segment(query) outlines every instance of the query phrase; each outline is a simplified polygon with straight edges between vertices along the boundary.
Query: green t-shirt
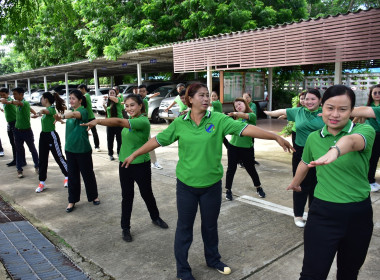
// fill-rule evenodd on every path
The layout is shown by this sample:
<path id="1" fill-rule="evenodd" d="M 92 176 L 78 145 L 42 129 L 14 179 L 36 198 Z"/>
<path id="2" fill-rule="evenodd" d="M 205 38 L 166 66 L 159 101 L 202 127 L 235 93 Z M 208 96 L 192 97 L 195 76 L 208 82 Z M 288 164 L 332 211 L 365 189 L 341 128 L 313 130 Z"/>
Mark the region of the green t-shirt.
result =
<path id="1" fill-rule="evenodd" d="M 307 109 L 303 107 L 297 107 L 295 108 L 290 108 L 286 109 L 286 112 L 288 121 L 294 121 L 296 130 L 296 138 L 295 143 L 299 146 L 304 147 L 309 134 L 321 128 L 325 125 L 321 117 L 317 115 L 322 112 L 322 108 L 320 107 L 315 111 L 312 112 Z"/>
<path id="2" fill-rule="evenodd" d="M 218 100 L 216 101 L 212 101 L 211 104 L 212 105 L 210 109 L 211 112 L 216 112 L 223 113 L 222 106 L 221 102 Z"/>
<path id="3" fill-rule="evenodd" d="M 232 135 L 230 143 L 231 144 L 236 147 L 249 148 L 253 146 L 252 138 L 247 136 L 241 136 L 243 137 Z M 256 115 L 253 113 L 248 113 L 249 117 L 249 119 L 244 119 L 240 118 L 236 121 L 246 124 L 256 125 Z"/>
<path id="4" fill-rule="evenodd" d="M 123 118 L 122 112 L 123 108 L 122 104 L 121 103 L 120 99 L 119 98 L 119 102 L 114 104 L 115 107 L 116 105 L 117 114 L 117 118 Z M 111 106 L 108 106 L 106 110 L 107 110 L 107 118 L 111 118 L 112 117 L 111 114 Z"/>
<path id="5" fill-rule="evenodd" d="M 179 95 L 178 94 L 174 101 L 178 104 L 179 108 L 179 112 L 182 112 L 188 108 L 187 105 L 184 104 L 181 99 Z"/>
<path id="6" fill-rule="evenodd" d="M 162 146 L 166 146 L 178 140 L 178 151 L 179 159 L 176 170 L 176 175 L 178 179 L 187 185 L 197 188 L 202 188 L 210 186 L 219 181 L 223 176 L 223 167 L 221 163 L 223 140 L 226 134 L 240 135 L 247 125 L 247 124 L 233 120 L 233 119 L 221 113 L 207 111 L 198 126 L 191 120 L 191 109 L 187 114 L 176 119 L 163 131 L 156 136 L 157 142 Z"/>
<path id="7" fill-rule="evenodd" d="M 31 128 L 30 121 L 30 104 L 26 101 L 24 99 L 21 101 L 23 104 L 23 106 L 16 106 L 16 120 L 15 127 L 18 129 L 27 129 Z"/>
<path id="8" fill-rule="evenodd" d="M 250 102 L 249 105 L 249 106 L 253 112 L 257 115 L 257 107 L 255 103 L 254 102 Z"/>
<path id="9" fill-rule="evenodd" d="M 145 109 L 145 113 L 142 115 L 147 116 L 148 116 L 149 107 L 148 100 L 149 102 L 149 98 L 146 96 L 143 100 Z"/>
<path id="10" fill-rule="evenodd" d="M 335 145 L 341 137 L 346 135 L 357 134 L 361 135 L 365 141 L 365 147 L 363 151 L 350 152 L 340 157 L 329 165 L 316 166 L 317 178 L 317 184 L 314 192 L 314 196 L 322 200 L 337 203 L 344 203 L 359 202 L 368 198 L 370 191 L 370 186 L 367 178 L 369 167 L 369 160 L 371 156 L 372 148 L 375 136 L 375 132 L 373 128 L 366 124 L 355 124 L 349 121 L 345 127 L 335 136 L 329 133 L 326 126 L 321 129 L 310 134 L 306 142 L 302 157 L 303 162 L 307 164 L 314 160 L 316 160 L 322 156 L 328 151 L 330 147 Z"/>
<path id="11" fill-rule="evenodd" d="M 85 96 L 87 105 L 86 109 L 88 113 L 88 119 L 91 120 L 95 118 L 92 108 L 91 96 L 88 92 L 83 96 Z"/>
<path id="12" fill-rule="evenodd" d="M 380 132 L 380 124 L 377 120 L 379 119 L 380 121 L 380 119 L 376 114 L 376 117 L 378 118 L 370 118 L 366 120 L 366 124 L 368 124 L 372 126 L 375 130 L 376 132 Z M 380 105 L 377 106 L 373 103 L 372 102 L 371 106 L 374 110 L 375 114 L 377 113 L 376 112 L 374 108 L 378 108 L 379 109 L 375 109 L 379 112 L 380 112 Z M 380 113 L 379 114 L 380 116 Z"/>
<path id="13" fill-rule="evenodd" d="M 148 141 L 150 133 L 150 125 L 149 121 L 147 117 L 142 115 L 135 118 L 128 119 L 130 124 L 130 128 L 123 128 L 121 138 L 122 136 L 122 144 L 120 150 L 119 156 L 119 160 L 122 162 L 135 151 L 145 144 Z M 136 164 L 146 162 L 150 160 L 149 152 L 137 157 L 132 164 Z"/>
<path id="14" fill-rule="evenodd" d="M 65 151 L 76 153 L 86 153 L 92 150 L 89 140 L 88 136 L 87 127 L 85 126 L 80 126 L 80 124 L 87 123 L 89 119 L 88 118 L 88 111 L 82 106 L 78 107 L 80 108 L 72 111 L 79 111 L 81 114 L 81 119 L 72 118 L 66 120 L 66 136 Z"/>
<path id="15" fill-rule="evenodd" d="M 46 108 L 49 112 L 49 114 L 44 114 L 41 118 L 42 132 L 50 132 L 55 130 L 55 126 L 54 121 L 55 121 L 54 116 L 56 113 L 55 107 L 53 106 L 49 106 L 51 107 Z"/>
<path id="16" fill-rule="evenodd" d="M 11 122 L 16 121 L 16 106 L 12 104 L 3 104 L 4 112 L 6 120 L 8 123 Z M 13 100 L 10 96 L 9 98 L 8 96 L 7 101 L 13 101 Z"/>

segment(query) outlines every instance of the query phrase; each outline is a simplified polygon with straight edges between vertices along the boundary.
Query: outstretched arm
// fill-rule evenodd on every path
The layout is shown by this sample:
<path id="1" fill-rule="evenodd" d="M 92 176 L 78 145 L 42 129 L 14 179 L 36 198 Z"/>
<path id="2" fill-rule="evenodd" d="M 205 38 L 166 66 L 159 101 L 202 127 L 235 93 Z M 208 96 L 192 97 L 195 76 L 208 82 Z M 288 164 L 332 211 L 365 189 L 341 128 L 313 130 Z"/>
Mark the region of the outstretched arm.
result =
<path id="1" fill-rule="evenodd" d="M 248 136 L 253 138 L 257 138 L 277 141 L 280 146 L 286 151 L 291 152 L 291 151 L 295 152 L 295 150 L 289 142 L 278 135 L 260 128 L 252 125 L 248 125 L 242 132 L 242 136 Z"/>
<path id="2" fill-rule="evenodd" d="M 372 107 L 364 106 L 360 106 L 362 107 L 355 107 L 352 112 L 351 115 L 351 117 L 357 117 L 372 118 L 376 118 L 374 111 L 373 111 Z"/>
<path id="3" fill-rule="evenodd" d="M 300 185 L 306 176 L 310 168 L 308 165 L 307 165 L 301 160 L 299 164 L 298 165 L 295 176 L 294 175 L 293 179 L 289 185 L 286 190 L 292 190 L 298 192 L 302 191 Z"/>
<path id="4" fill-rule="evenodd" d="M 286 109 L 277 109 L 279 110 L 271 111 L 264 111 L 265 114 L 272 117 L 279 117 L 283 115 L 287 116 L 286 115 Z"/>
<path id="5" fill-rule="evenodd" d="M 331 148 L 327 153 L 318 159 L 314 161 L 310 162 L 309 167 L 314 167 L 318 165 L 326 165 L 336 160 L 338 157 L 350 152 L 355 151 L 362 151 L 365 147 L 365 141 L 363 137 L 361 135 L 357 134 L 351 134 L 353 135 L 348 135 L 344 136 L 336 143 L 335 148 Z"/>
<path id="6" fill-rule="evenodd" d="M 135 158 L 141 155 L 148 153 L 153 150 L 160 146 L 157 141 L 155 137 L 153 138 L 152 138 L 148 141 L 141 147 L 130 155 L 129 157 L 125 159 L 122 165 L 122 167 L 128 168 L 128 166 L 132 163 Z"/>
<path id="7" fill-rule="evenodd" d="M 109 118 L 105 119 L 95 119 L 90 122 L 84 124 L 80 124 L 80 126 L 88 126 L 87 131 L 91 130 L 90 129 L 98 124 L 100 125 L 112 127 L 123 127 L 130 128 L 130 124 L 128 120 L 119 118 Z"/>

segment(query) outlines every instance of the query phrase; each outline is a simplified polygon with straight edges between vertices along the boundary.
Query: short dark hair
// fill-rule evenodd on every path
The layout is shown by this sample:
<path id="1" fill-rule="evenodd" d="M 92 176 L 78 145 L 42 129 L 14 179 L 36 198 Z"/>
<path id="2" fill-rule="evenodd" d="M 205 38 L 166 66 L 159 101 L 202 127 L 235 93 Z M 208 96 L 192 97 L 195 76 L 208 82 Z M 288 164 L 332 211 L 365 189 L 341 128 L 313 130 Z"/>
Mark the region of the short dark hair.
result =
<path id="1" fill-rule="evenodd" d="M 183 89 L 179 94 L 180 98 L 182 96 L 185 96 L 186 92 L 186 89 Z"/>
<path id="2" fill-rule="evenodd" d="M 78 89 L 85 89 L 86 92 L 88 92 L 88 88 L 87 85 L 84 84 L 80 84 L 78 87 Z"/>
<path id="3" fill-rule="evenodd" d="M 25 90 L 21 87 L 15 87 L 17 88 L 13 88 L 12 91 L 12 92 L 15 91 L 20 94 L 24 94 Z"/>
<path id="4" fill-rule="evenodd" d="M 322 105 L 330 98 L 337 96 L 343 95 L 347 95 L 351 101 L 351 109 L 354 108 L 355 104 L 356 98 L 355 94 L 352 89 L 346 86 L 342 85 L 336 85 L 329 87 L 325 92 L 322 99 Z"/>
<path id="5" fill-rule="evenodd" d="M 147 88 L 146 85 L 142 85 L 144 84 L 140 85 L 139 84 L 138 89 L 145 88 L 146 89 Z"/>
<path id="6" fill-rule="evenodd" d="M 8 94 L 9 92 L 8 88 L 2 87 L 4 88 L 0 88 L 0 92 L 3 92 Z"/>
<path id="7" fill-rule="evenodd" d="M 204 88 L 208 89 L 207 86 L 207 85 L 200 83 L 194 83 L 187 87 L 186 91 L 185 100 L 186 104 L 190 109 L 192 106 L 192 104 L 190 102 L 189 97 L 193 97 L 200 88 Z"/>
<path id="8" fill-rule="evenodd" d="M 305 94 L 305 96 L 306 98 L 306 94 L 309 93 L 313 94 L 314 95 L 319 99 L 321 99 L 321 94 L 319 90 L 317 89 L 310 88 L 308 89 L 307 90 Z"/>

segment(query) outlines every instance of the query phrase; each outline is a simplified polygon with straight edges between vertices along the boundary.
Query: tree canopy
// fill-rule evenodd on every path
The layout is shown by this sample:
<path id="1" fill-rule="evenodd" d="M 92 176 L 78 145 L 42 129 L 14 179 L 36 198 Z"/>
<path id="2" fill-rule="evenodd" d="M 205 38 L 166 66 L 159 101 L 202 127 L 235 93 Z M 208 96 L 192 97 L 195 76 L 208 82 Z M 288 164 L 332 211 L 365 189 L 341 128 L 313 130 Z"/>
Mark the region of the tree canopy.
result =
<path id="1" fill-rule="evenodd" d="M 94 59 L 100 56 L 105 56 L 110 59 L 116 59 L 125 51 L 174 42 L 234 31 L 251 29 L 300 20 L 308 18 L 340 13 L 373 7 L 380 7 L 380 1 L 324 0 L 187 0 L 60 0 L 53 1 L 38 0 L 2 0 L 0 15 L 0 33 L 5 36 L 5 43 L 14 45 L 13 58 L 19 54 L 23 60 L 23 67 L 35 68 L 70 62 L 85 58 Z M 12 66 L 1 68 L 2 73 L 10 73 Z M 5 56 L 0 59 L 1 64 L 6 63 Z"/>

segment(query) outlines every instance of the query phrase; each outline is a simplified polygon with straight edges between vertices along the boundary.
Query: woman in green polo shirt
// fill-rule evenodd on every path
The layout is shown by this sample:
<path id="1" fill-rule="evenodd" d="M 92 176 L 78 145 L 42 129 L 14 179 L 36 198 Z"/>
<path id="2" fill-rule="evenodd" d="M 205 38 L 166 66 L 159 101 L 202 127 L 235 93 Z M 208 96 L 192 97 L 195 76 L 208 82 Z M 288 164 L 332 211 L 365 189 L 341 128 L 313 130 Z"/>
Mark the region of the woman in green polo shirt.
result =
<path id="1" fill-rule="evenodd" d="M 95 205 L 99 205 L 100 203 L 98 196 L 97 184 L 93 168 L 92 153 L 92 149 L 88 137 L 88 133 L 85 127 L 79 125 L 88 122 L 88 115 L 86 97 L 78 90 L 74 90 L 70 92 L 70 105 L 73 111 L 62 114 L 57 114 L 53 117 L 58 121 L 67 119 L 66 124 L 66 134 L 65 151 L 67 159 L 68 171 L 68 199 L 69 203 L 65 211 L 69 213 L 73 211 L 76 203 L 80 201 L 81 186 L 80 175 L 82 175 L 86 191 L 88 201 L 93 203 Z"/>
<path id="2" fill-rule="evenodd" d="M 295 175 L 287 190 L 300 191 L 300 185 L 310 168 L 316 167 L 318 184 L 315 189 L 313 202 L 310 209 L 304 235 L 304 260 L 300 279 L 327 279 L 328 274 L 335 256 L 337 256 L 337 279 L 342 280 L 356 279 L 366 256 L 373 230 L 372 209 L 370 195 L 370 188 L 367 178 L 372 147 L 374 142 L 375 132 L 373 128 L 366 124 L 355 124 L 349 120 L 355 104 L 355 93 L 349 88 L 342 85 L 335 85 L 326 90 L 322 99 L 322 116 L 325 126 L 309 135 L 305 145 L 301 161 Z"/>
<path id="3" fill-rule="evenodd" d="M 117 97 L 116 91 L 112 88 L 109 92 L 108 97 L 104 105 L 104 106 L 106 110 L 106 117 L 109 118 L 123 118 L 123 114 L 122 113 L 123 107 L 121 99 Z M 108 153 L 109 157 L 112 162 L 114 160 L 113 153 L 114 153 L 113 148 L 114 140 L 116 136 L 117 148 L 117 153 L 119 156 L 119 153 L 121 145 L 121 134 L 122 128 L 120 127 L 107 127 L 107 133 Z"/>
<path id="4" fill-rule="evenodd" d="M 194 279 L 188 260 L 188 252 L 192 242 L 193 234 L 193 226 L 198 207 L 200 206 L 202 235 L 204 243 L 206 263 L 209 267 L 216 268 L 221 274 L 231 274 L 231 269 L 222 262 L 218 249 L 218 237 L 217 222 L 220 210 L 222 193 L 221 182 L 223 175 L 223 167 L 221 163 L 223 137 L 228 134 L 247 136 L 275 140 L 287 151 L 292 149 L 291 144 L 279 136 L 256 127 L 239 122 L 221 113 L 213 113 L 207 110 L 210 102 L 210 98 L 207 86 L 199 83 L 193 83 L 187 88 L 185 99 L 190 110 L 186 115 L 176 118 L 167 128 L 130 155 L 124 162 L 122 167 L 130 168 L 132 162 L 139 157 L 160 146 L 166 146 L 178 140 L 178 153 L 179 159 L 176 170 L 177 182 L 177 205 L 178 217 L 174 248 L 177 267 L 177 277 L 181 279 Z"/>
<path id="5" fill-rule="evenodd" d="M 55 160 L 59 166 L 64 176 L 64 187 L 68 187 L 68 178 L 67 163 L 65 158 L 62 153 L 60 137 L 55 130 L 55 121 L 54 116 L 58 113 L 63 114 L 66 108 L 64 100 L 60 98 L 59 94 L 55 92 L 54 95 L 49 92 L 44 92 L 41 98 L 41 103 L 45 108 L 41 110 L 37 113 L 36 117 L 40 116 L 42 128 L 40 135 L 39 142 L 39 184 L 35 191 L 39 193 L 46 189 L 45 182 L 47 177 L 47 173 L 49 153 L 51 151 Z M 55 102 L 56 106 L 52 106 Z"/>
<path id="6" fill-rule="evenodd" d="M 122 193 L 122 203 L 121 226 L 123 239 L 127 242 L 132 242 L 132 237 L 130 231 L 130 222 L 134 197 L 134 183 L 136 182 L 139 188 L 142 197 L 149 211 L 153 224 L 165 229 L 169 227 L 160 217 L 155 198 L 153 194 L 151 182 L 151 165 L 149 152 L 138 157 L 132 165 L 127 169 L 121 166 L 124 160 L 148 141 L 150 133 L 150 124 L 148 118 L 144 115 L 145 111 L 143 100 L 140 95 L 132 94 L 127 96 L 124 102 L 126 110 L 131 118 L 127 119 L 117 118 L 97 119 L 82 125 L 88 126 L 88 130 L 97 125 L 97 124 L 109 127 L 122 127 L 122 145 L 120 151 L 119 158 L 120 162 L 119 167 L 119 174 Z"/>
<path id="7" fill-rule="evenodd" d="M 322 118 L 318 115 L 323 111 L 320 107 L 321 100 L 321 96 L 319 91 L 315 89 L 308 89 L 305 98 L 305 107 L 299 107 L 275 110 L 271 112 L 267 111 L 263 111 L 268 115 L 274 117 L 285 115 L 289 121 L 295 122 L 296 135 L 295 142 L 296 143 L 295 147 L 296 151 L 293 155 L 292 160 L 292 165 L 293 177 L 299 163 L 301 160 L 303 150 L 309 134 L 323 127 L 324 125 Z M 315 168 L 309 171 L 307 176 L 301 184 L 302 188 L 302 192 L 293 192 L 293 198 L 294 220 L 295 225 L 299 227 L 304 227 L 306 222 L 303 218 L 304 211 L 307 200 L 309 200 L 309 208 L 312 202 L 314 190 L 317 183 L 315 169 Z"/>
<path id="8" fill-rule="evenodd" d="M 262 188 L 260 180 L 257 172 L 255 168 L 253 146 L 252 137 L 243 137 L 232 135 L 228 148 L 228 168 L 226 174 L 226 200 L 233 200 L 231 189 L 238 162 L 242 162 L 244 165 L 246 170 L 250 176 L 256 189 L 257 194 L 262 198 L 265 198 L 265 193 Z M 247 102 L 242 98 L 236 98 L 233 104 L 234 112 L 227 114 L 232 117 L 238 121 L 247 124 L 256 125 L 256 116 L 249 107 Z"/>
<path id="9" fill-rule="evenodd" d="M 222 105 L 219 99 L 217 92 L 213 91 L 212 90 L 211 98 L 210 111 L 212 112 L 216 112 L 223 113 Z"/>

